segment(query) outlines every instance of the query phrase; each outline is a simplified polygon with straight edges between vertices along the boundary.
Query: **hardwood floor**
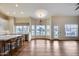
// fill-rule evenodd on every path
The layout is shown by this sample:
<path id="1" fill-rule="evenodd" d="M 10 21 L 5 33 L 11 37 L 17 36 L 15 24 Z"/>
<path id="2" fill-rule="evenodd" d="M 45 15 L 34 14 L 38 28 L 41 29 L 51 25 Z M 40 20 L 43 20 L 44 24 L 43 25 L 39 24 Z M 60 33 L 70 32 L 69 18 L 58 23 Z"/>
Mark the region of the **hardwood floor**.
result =
<path id="1" fill-rule="evenodd" d="M 79 54 L 79 41 L 57 41 L 43 40 L 33 40 L 30 42 L 26 42 L 25 41 L 24 46 L 14 53 L 14 55 L 21 56 L 78 56 Z"/>

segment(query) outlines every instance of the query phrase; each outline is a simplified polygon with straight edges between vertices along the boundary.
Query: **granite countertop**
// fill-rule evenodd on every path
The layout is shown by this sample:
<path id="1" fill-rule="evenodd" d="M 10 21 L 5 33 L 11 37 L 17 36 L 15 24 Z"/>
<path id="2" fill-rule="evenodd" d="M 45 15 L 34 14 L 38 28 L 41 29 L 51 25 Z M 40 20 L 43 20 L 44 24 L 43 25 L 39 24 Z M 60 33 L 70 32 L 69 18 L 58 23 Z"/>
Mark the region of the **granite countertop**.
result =
<path id="1" fill-rule="evenodd" d="M 0 40 L 5 40 L 3 41 L 8 40 L 12 39 L 10 38 L 15 38 L 19 36 L 22 36 L 20 35 L 0 35 Z"/>

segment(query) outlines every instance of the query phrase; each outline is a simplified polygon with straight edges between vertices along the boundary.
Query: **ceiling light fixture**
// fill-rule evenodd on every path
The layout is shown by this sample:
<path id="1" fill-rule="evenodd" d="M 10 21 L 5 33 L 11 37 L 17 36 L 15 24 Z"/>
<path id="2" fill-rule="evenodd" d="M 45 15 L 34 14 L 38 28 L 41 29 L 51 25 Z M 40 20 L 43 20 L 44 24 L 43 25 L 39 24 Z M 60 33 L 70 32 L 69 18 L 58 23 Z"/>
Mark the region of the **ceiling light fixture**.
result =
<path id="1" fill-rule="evenodd" d="M 45 18 L 47 15 L 47 11 L 43 9 L 40 9 L 36 11 L 36 15 L 39 19 L 40 18 L 39 24 L 41 25 L 42 23 L 42 18 Z"/>
<path id="2" fill-rule="evenodd" d="M 16 8 L 17 7 L 20 5 L 16 4 Z"/>
<path id="3" fill-rule="evenodd" d="M 39 18 L 43 18 L 47 16 L 47 11 L 43 9 L 40 9 L 36 11 L 36 16 Z"/>

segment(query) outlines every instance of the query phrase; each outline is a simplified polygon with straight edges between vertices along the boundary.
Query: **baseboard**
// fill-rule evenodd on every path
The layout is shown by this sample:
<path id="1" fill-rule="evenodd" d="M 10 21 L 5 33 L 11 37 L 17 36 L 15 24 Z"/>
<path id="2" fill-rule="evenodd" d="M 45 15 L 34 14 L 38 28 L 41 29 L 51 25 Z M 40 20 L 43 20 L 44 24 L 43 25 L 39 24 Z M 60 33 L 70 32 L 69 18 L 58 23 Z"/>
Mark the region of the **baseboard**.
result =
<path id="1" fill-rule="evenodd" d="M 52 41 L 79 41 L 79 39 L 49 39 Z"/>
<path id="2" fill-rule="evenodd" d="M 43 38 L 34 38 L 30 40 L 45 40 L 56 41 L 79 41 L 79 39 L 55 39 Z"/>
<path id="3" fill-rule="evenodd" d="M 32 38 L 34 39 L 30 39 L 33 40 L 51 40 L 48 38 Z"/>

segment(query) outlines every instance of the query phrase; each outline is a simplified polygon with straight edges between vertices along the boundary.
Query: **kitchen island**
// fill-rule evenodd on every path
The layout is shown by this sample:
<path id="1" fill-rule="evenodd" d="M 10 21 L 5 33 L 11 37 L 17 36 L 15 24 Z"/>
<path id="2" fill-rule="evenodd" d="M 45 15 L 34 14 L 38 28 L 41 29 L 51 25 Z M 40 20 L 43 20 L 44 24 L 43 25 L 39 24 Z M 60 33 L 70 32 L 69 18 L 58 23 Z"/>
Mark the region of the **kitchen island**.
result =
<path id="1" fill-rule="evenodd" d="M 22 47 L 24 43 L 26 40 L 27 39 L 29 38 L 24 37 L 27 35 L 23 34 L 7 34 L 5 35 L 0 35 L 0 54 L 1 56 L 6 55 L 12 55 L 13 52 Z"/>

